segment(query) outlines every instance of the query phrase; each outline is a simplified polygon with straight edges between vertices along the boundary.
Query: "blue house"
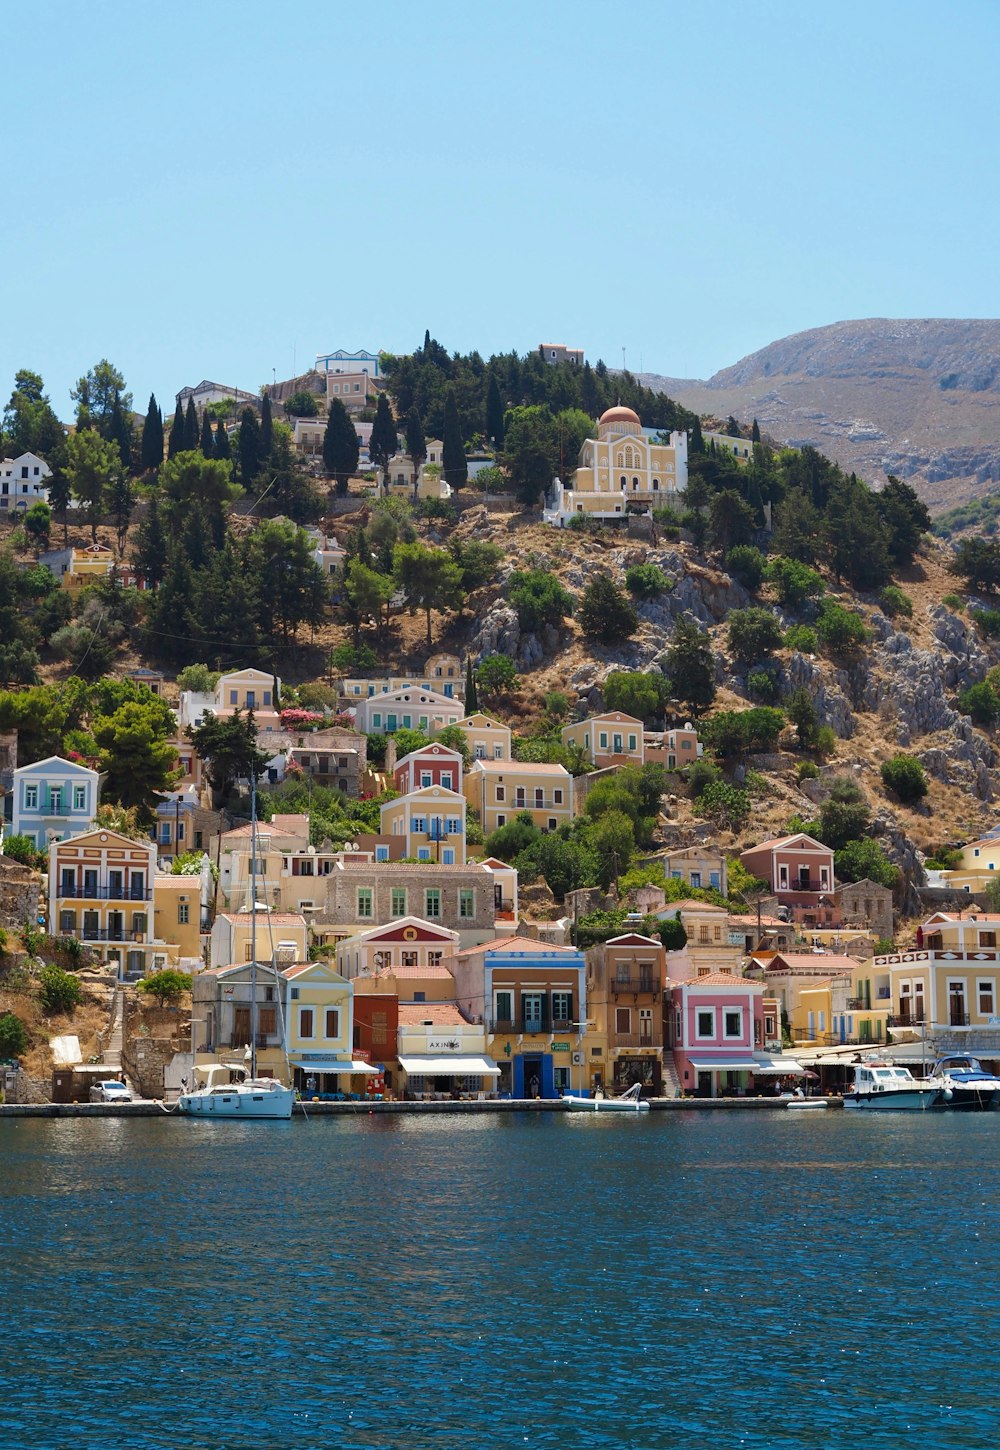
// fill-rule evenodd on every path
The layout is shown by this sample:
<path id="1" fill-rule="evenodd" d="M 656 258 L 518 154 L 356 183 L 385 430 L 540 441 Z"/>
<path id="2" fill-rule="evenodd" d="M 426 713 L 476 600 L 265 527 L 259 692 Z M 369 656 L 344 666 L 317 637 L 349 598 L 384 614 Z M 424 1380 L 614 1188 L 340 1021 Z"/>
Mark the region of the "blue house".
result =
<path id="1" fill-rule="evenodd" d="M 89 829 L 94 820 L 99 797 L 99 776 L 97 771 L 58 756 L 54 756 L 14 770 L 13 778 L 11 833 L 26 836 L 42 851 L 52 842 L 76 836 Z"/>

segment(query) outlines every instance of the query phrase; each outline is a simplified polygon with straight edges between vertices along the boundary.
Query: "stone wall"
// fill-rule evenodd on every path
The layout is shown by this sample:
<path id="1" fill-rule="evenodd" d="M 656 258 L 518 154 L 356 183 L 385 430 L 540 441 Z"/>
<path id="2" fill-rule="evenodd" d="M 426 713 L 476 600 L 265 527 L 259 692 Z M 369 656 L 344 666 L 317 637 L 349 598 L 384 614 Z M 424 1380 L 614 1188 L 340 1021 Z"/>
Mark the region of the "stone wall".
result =
<path id="1" fill-rule="evenodd" d="M 18 928 L 27 921 L 35 922 L 41 889 L 39 878 L 32 870 L 9 858 L 0 856 L 0 926 L 7 928 Z"/>

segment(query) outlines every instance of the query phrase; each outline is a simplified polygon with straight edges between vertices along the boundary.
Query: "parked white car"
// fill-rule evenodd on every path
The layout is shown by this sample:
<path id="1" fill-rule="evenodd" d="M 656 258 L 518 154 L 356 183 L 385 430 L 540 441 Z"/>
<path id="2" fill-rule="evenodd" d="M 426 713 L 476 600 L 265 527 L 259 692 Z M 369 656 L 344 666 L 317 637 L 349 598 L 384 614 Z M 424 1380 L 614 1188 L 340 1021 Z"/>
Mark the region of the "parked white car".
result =
<path id="1" fill-rule="evenodd" d="M 117 1080 L 104 1080 L 91 1087 L 89 1097 L 91 1102 L 133 1102 L 133 1096 L 126 1084 Z"/>

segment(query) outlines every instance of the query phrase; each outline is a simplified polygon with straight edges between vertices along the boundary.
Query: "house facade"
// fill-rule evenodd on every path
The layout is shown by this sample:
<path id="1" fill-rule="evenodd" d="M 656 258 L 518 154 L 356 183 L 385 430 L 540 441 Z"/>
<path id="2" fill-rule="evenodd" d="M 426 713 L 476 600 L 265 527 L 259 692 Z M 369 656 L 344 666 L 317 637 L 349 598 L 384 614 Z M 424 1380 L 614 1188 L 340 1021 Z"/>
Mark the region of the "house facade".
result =
<path id="1" fill-rule="evenodd" d="M 497 895 L 495 874 L 482 863 L 449 866 L 387 862 L 374 866 L 358 864 L 344 857 L 325 878 L 326 899 L 320 916 L 324 928 L 331 925 L 364 929 L 372 925 L 385 925 L 411 916 L 432 921 L 457 934 L 463 947 L 494 939 Z"/>
<path id="2" fill-rule="evenodd" d="M 419 1004 L 402 1003 L 398 1006 L 397 1057 L 400 1087 L 404 1097 L 415 1100 L 440 1099 L 474 1099 L 493 1094 L 501 1072 L 486 1051 L 486 1038 L 483 1024 L 470 1022 L 451 1001 Z"/>
<path id="3" fill-rule="evenodd" d="M 458 791 L 434 785 L 417 789 L 385 803 L 380 808 L 381 834 L 405 840 L 403 856 L 421 861 L 436 862 L 443 865 L 464 865 L 466 860 L 466 800 Z"/>
<path id="4" fill-rule="evenodd" d="M 280 692 L 280 681 L 274 676 L 252 667 L 220 676 L 212 692 L 181 691 L 177 720 L 182 730 L 197 727 L 208 714 L 225 720 L 240 712 L 245 715 L 252 711 L 258 733 L 280 729 L 279 713 L 275 703 L 276 690 Z"/>
<path id="5" fill-rule="evenodd" d="M 337 970 L 350 979 L 363 975 L 372 976 L 402 970 L 418 971 L 443 969 L 450 976 L 450 964 L 458 947 L 458 933 L 439 925 L 437 921 L 410 915 L 383 925 L 375 926 L 338 944 L 335 951 Z M 454 1000 L 453 985 L 451 990 L 441 995 L 445 1000 Z"/>
<path id="6" fill-rule="evenodd" d="M 720 971 L 669 986 L 665 1022 L 676 1071 L 683 1093 L 704 1097 L 743 1095 L 757 1087 L 757 1075 L 765 1065 L 763 1053 L 764 1041 L 763 984 Z"/>
<path id="7" fill-rule="evenodd" d="M 257 964 L 255 991 L 251 966 L 243 962 L 208 968 L 192 978 L 192 1045 L 195 1068 L 204 1068 L 220 1062 L 245 1066 L 245 1055 L 251 1046 L 254 1003 L 256 998 L 256 1034 L 257 1072 L 260 1077 L 273 1077 L 287 1084 L 288 1077 L 279 1008 L 285 984 L 278 969 L 270 964 Z"/>
<path id="8" fill-rule="evenodd" d="M 457 1005 L 470 1020 L 483 1019 L 488 1050 L 499 1068 L 498 1091 L 515 1098 L 534 1097 L 554 1098 L 585 1085 L 588 1045 L 586 1039 L 588 1013 L 586 967 L 583 953 L 571 947 L 557 946 L 514 936 L 490 946 L 465 949 L 456 955 L 454 969 Z"/>
<path id="9" fill-rule="evenodd" d="M 668 851 L 656 859 L 662 861 L 665 876 L 670 879 L 683 881 L 687 886 L 700 889 L 713 888 L 728 896 L 728 878 L 727 861 L 723 852 L 709 844 L 689 846 Z"/>
<path id="10" fill-rule="evenodd" d="M 877 957 L 868 965 L 878 990 L 888 988 L 892 1005 L 892 1027 L 894 1039 L 907 1028 L 915 1035 L 931 1034 L 939 1052 L 968 1052 L 995 1062 L 1000 1059 L 1000 917 L 993 911 L 977 910 L 958 913 L 936 912 L 918 927 L 915 949 Z"/>
<path id="11" fill-rule="evenodd" d="M 354 986 L 326 961 L 297 963 L 283 968 L 281 975 L 283 998 L 282 1022 L 285 1050 L 290 1068 L 292 1084 L 304 1098 L 328 1098 L 364 1093 L 368 1077 L 377 1075 L 377 1069 L 354 1053 Z"/>
<path id="12" fill-rule="evenodd" d="M 641 1082 L 644 1096 L 661 1096 L 663 1091 L 663 997 L 666 974 L 666 954 L 659 940 L 629 931 L 594 947 L 587 953 L 589 1013 L 594 1020 L 598 1038 L 603 1034 L 606 1042 L 606 1066 L 592 1057 L 587 1064 L 590 1080 L 586 1085 L 589 1090 L 607 1081 L 619 1092 Z"/>
<path id="13" fill-rule="evenodd" d="M 504 825 L 522 812 L 529 812 L 534 824 L 543 831 L 553 831 L 573 819 L 573 778 L 564 766 L 556 764 L 481 759 L 473 761 L 465 777 L 464 791 L 467 801 L 478 814 L 483 831 L 487 834 Z"/>
<path id="14" fill-rule="evenodd" d="M 0 512 L 5 510 L 9 513 L 27 509 L 36 501 L 48 502 L 48 481 L 51 477 L 51 469 L 44 459 L 30 452 L 26 452 L 17 457 L 0 460 Z"/>
<path id="15" fill-rule="evenodd" d="M 512 733 L 509 727 L 482 712 L 476 711 L 455 722 L 465 737 L 472 760 L 510 760 L 512 755 Z"/>
<path id="16" fill-rule="evenodd" d="M 38 850 L 43 850 L 52 842 L 80 834 L 90 829 L 96 813 L 99 795 L 99 776 L 97 772 L 81 764 L 55 756 L 13 770 L 11 834 L 28 836 Z"/>
<path id="17" fill-rule="evenodd" d="M 839 912 L 834 899 L 834 853 L 830 848 L 803 833 L 798 833 L 785 837 L 771 839 L 740 853 L 740 861 L 751 874 L 766 881 L 782 905 L 790 910 L 792 919 L 805 925 L 839 925 Z"/>
<path id="18" fill-rule="evenodd" d="M 643 722 L 620 711 L 609 711 L 562 727 L 561 736 L 564 745 L 575 744 L 589 761 L 598 769 L 619 765 L 642 765 L 645 760 L 644 727 Z"/>
<path id="19" fill-rule="evenodd" d="M 606 410 L 598 420 L 597 437 L 586 439 L 581 447 L 578 464 L 569 482 L 555 481 L 543 515 L 546 521 L 563 526 L 575 513 L 603 519 L 621 518 L 630 512 L 647 513 L 658 506 L 675 505 L 687 482 L 687 432 L 672 431 L 666 443 L 654 442 L 644 433 L 640 418 L 632 409 L 619 405 Z"/>
<path id="20" fill-rule="evenodd" d="M 463 785 L 463 760 L 460 753 L 442 745 L 432 743 L 399 759 L 392 772 L 394 788 L 402 794 L 432 786 L 439 786 L 450 791 L 461 792 Z"/>
<path id="21" fill-rule="evenodd" d="M 213 924 L 209 946 L 209 966 L 221 966 L 250 962 L 255 954 L 258 963 L 282 959 L 293 961 L 306 960 L 308 953 L 308 928 L 304 916 L 298 913 L 275 912 L 259 909 L 254 912 L 219 912 Z"/>
<path id="22" fill-rule="evenodd" d="M 430 734 L 456 722 L 464 716 L 464 706 L 461 700 L 417 685 L 408 684 L 359 700 L 354 707 L 357 728 L 367 734 L 376 733 L 391 734 L 402 728 L 418 730 Z"/>

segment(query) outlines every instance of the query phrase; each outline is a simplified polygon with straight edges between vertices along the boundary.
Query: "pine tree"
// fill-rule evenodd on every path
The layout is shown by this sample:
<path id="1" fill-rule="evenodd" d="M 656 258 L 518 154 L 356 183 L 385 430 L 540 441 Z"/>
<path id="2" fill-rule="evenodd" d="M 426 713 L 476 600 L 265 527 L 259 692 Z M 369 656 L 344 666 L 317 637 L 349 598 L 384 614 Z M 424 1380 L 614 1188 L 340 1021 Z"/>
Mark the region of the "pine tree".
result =
<path id="1" fill-rule="evenodd" d="M 273 430 L 272 407 L 269 392 L 265 391 L 262 399 L 260 423 L 260 440 L 262 464 L 269 458 L 273 445 Z"/>
<path id="2" fill-rule="evenodd" d="M 685 614 L 677 620 L 667 655 L 665 669 L 671 682 L 673 694 L 680 700 L 695 709 L 705 709 L 715 698 L 715 666 L 710 641 L 691 615 Z"/>
<path id="3" fill-rule="evenodd" d="M 389 461 L 397 451 L 398 440 L 387 395 L 383 392 L 378 395 L 376 411 L 369 442 L 369 455 L 373 463 L 383 471 L 383 484 L 387 484 Z"/>
<path id="4" fill-rule="evenodd" d="M 131 480 L 124 470 L 112 480 L 108 496 L 108 508 L 117 532 L 117 544 L 119 554 L 123 554 L 127 540 L 127 533 L 135 503 L 135 495 Z"/>
<path id="5" fill-rule="evenodd" d="M 467 659 L 465 694 L 464 704 L 466 716 L 470 715 L 478 711 L 478 704 L 476 678 L 471 655 Z"/>
<path id="6" fill-rule="evenodd" d="M 206 407 L 203 415 L 200 442 L 201 451 L 206 458 L 210 459 L 215 457 L 214 435 L 210 416 Z"/>
<path id="7" fill-rule="evenodd" d="M 154 493 L 150 501 L 146 517 L 139 529 L 132 561 L 147 589 L 156 589 L 162 581 L 165 566 L 166 540 L 161 518 L 158 499 Z"/>
<path id="8" fill-rule="evenodd" d="M 211 642 L 205 646 L 204 655 L 210 658 L 216 651 L 222 655 L 238 654 L 241 660 L 252 661 L 257 647 L 256 619 L 258 606 L 253 575 L 244 568 L 231 539 L 227 538 L 224 547 L 215 553 L 209 566 L 197 579 L 198 614 L 205 634 Z"/>
<path id="9" fill-rule="evenodd" d="M 468 468 L 454 388 L 449 387 L 445 403 L 443 437 L 442 459 L 444 480 L 452 489 L 464 488 L 468 477 Z"/>
<path id="10" fill-rule="evenodd" d="M 246 407 L 241 414 L 238 445 L 240 481 L 247 492 L 251 491 L 255 481 L 261 470 L 262 460 L 260 429 L 256 415 L 251 407 Z"/>
<path id="11" fill-rule="evenodd" d="M 323 441 L 323 457 L 326 470 L 334 477 L 337 495 L 343 496 L 347 494 L 350 476 L 356 472 L 360 448 L 357 432 L 342 402 L 334 397 L 329 404 L 328 419 Z"/>
<path id="12" fill-rule="evenodd" d="M 210 564 L 214 552 L 210 522 L 201 500 L 195 499 L 190 502 L 185 511 L 181 543 L 189 564 L 197 572 Z"/>
<path id="13" fill-rule="evenodd" d="M 184 413 L 179 398 L 176 403 L 168 443 L 168 458 L 172 458 L 184 449 Z"/>
<path id="14" fill-rule="evenodd" d="M 167 663 L 179 666 L 197 662 L 202 651 L 202 630 L 195 611 L 195 580 L 186 556 L 178 545 L 173 545 L 168 552 L 161 581 L 153 596 L 145 632 L 145 647 L 149 653 Z"/>
<path id="15" fill-rule="evenodd" d="M 140 465 L 143 472 L 149 472 L 159 469 L 163 462 L 164 441 L 162 413 L 157 404 L 154 394 L 151 394 L 143 429 L 140 456 Z"/>
<path id="16" fill-rule="evenodd" d="M 195 451 L 199 448 L 200 432 L 196 406 L 195 406 L 193 395 L 189 397 L 184 419 L 183 446 L 183 451 Z"/>
<path id="17" fill-rule="evenodd" d="M 631 638 L 639 627 L 638 613 L 626 594 L 615 585 L 609 574 L 599 570 L 592 575 L 582 597 L 579 618 L 584 634 L 605 644 L 618 643 Z"/>
<path id="18" fill-rule="evenodd" d="M 498 449 L 502 449 L 504 440 L 504 409 L 499 386 L 495 373 L 490 370 L 486 401 L 486 435 Z"/>

